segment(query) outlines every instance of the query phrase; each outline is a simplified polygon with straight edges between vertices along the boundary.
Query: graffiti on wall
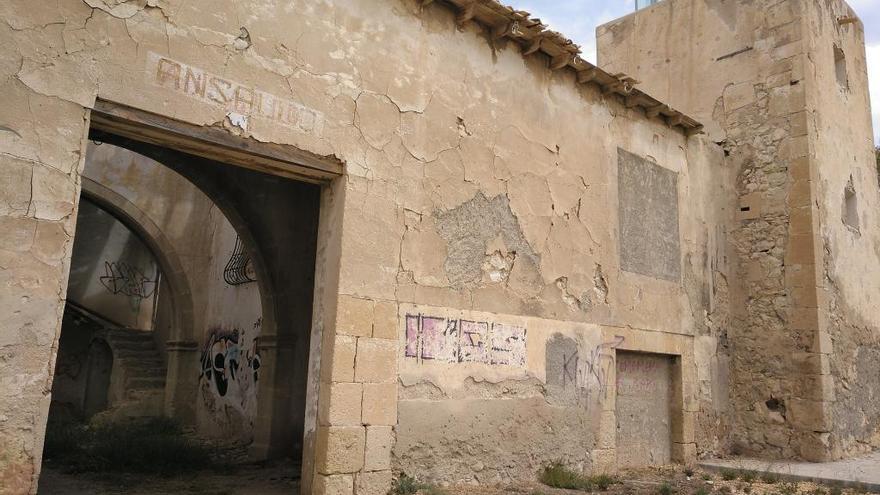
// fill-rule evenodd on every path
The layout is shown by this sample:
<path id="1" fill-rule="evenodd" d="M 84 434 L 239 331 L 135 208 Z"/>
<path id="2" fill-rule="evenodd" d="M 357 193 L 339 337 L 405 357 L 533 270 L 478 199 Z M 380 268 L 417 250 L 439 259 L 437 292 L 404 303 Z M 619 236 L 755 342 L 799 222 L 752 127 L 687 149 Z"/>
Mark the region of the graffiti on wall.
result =
<path id="1" fill-rule="evenodd" d="M 576 341 L 557 333 L 546 344 L 546 361 L 545 365 L 546 381 L 550 394 L 561 401 L 568 403 L 576 403 L 587 406 L 601 400 L 607 394 L 610 379 L 613 375 L 616 359 L 616 349 L 622 345 L 625 339 L 621 335 L 591 347 L 588 353 L 582 354 Z"/>
<path id="2" fill-rule="evenodd" d="M 490 321 L 478 321 L 421 314 L 406 314 L 406 335 L 405 356 L 411 358 L 458 363 L 479 363 L 496 365 L 525 366 L 526 352 L 526 327 Z"/>
<path id="3" fill-rule="evenodd" d="M 200 381 L 210 406 L 228 405 L 248 415 L 255 413 L 256 403 L 256 388 L 259 378 L 261 359 L 257 349 L 259 331 L 262 322 L 258 319 L 250 333 L 236 329 L 215 329 L 210 332 L 201 356 Z"/>
<path id="4" fill-rule="evenodd" d="M 115 295 L 119 294 L 140 300 L 150 297 L 154 292 L 156 287 L 157 281 L 149 278 L 138 268 L 128 263 L 120 261 L 116 262 L 105 261 L 104 267 L 105 271 L 104 275 L 99 277 L 99 281 L 108 292 Z"/>

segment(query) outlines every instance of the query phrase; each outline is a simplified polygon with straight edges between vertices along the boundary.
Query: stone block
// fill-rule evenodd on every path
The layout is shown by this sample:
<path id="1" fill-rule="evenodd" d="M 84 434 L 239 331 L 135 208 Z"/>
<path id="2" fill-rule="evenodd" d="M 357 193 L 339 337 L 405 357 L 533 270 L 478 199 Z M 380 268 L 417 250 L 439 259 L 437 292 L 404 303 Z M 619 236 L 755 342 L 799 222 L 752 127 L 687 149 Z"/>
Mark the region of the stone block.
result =
<path id="1" fill-rule="evenodd" d="M 816 308 L 811 308 L 793 307 L 789 309 L 789 325 L 792 329 L 814 331 L 819 329 L 819 318 Z"/>
<path id="2" fill-rule="evenodd" d="M 786 265 L 794 264 L 807 265 L 815 265 L 814 235 L 810 233 L 808 234 L 796 234 L 789 236 L 788 244 L 785 256 L 785 261 Z"/>
<path id="3" fill-rule="evenodd" d="M 346 295 L 340 295 L 339 298 L 337 311 L 336 330 L 338 334 L 369 337 L 372 335 L 373 321 L 373 312 L 374 304 L 372 300 L 353 297 Z"/>
<path id="4" fill-rule="evenodd" d="M 385 339 L 397 340 L 398 336 L 398 311 L 397 304 L 392 301 L 380 301 L 375 303 L 373 326 L 373 337 Z"/>
<path id="5" fill-rule="evenodd" d="M 785 268 L 785 276 L 786 286 L 790 288 L 801 288 L 816 287 L 816 269 L 815 265 L 809 264 L 797 264 L 795 265 L 787 265 Z"/>
<path id="6" fill-rule="evenodd" d="M 772 28 L 790 23 L 794 20 L 794 14 L 791 3 L 791 2 L 787 0 L 776 4 L 768 8 L 764 11 L 765 15 L 765 27 Z"/>
<path id="7" fill-rule="evenodd" d="M 354 479 L 353 475 L 349 474 L 331 475 L 329 476 L 317 474 L 313 483 L 313 492 L 317 495 L 352 495 L 354 492 Z"/>
<path id="8" fill-rule="evenodd" d="M 337 335 L 334 339 L 329 355 L 324 357 L 324 362 L 329 362 L 329 376 L 325 377 L 325 382 L 354 382 L 354 377 L 355 361 L 357 345 L 357 338 L 343 335 Z"/>
<path id="9" fill-rule="evenodd" d="M 392 471 L 383 471 L 363 472 L 356 475 L 355 495 L 386 495 L 392 487 Z"/>
<path id="10" fill-rule="evenodd" d="M 804 207 L 811 206 L 812 198 L 812 182 L 807 180 L 799 180 L 792 183 L 788 192 L 787 203 L 790 207 Z"/>
<path id="11" fill-rule="evenodd" d="M 830 407 L 829 403 L 805 399 L 790 399 L 787 403 L 788 419 L 795 428 L 806 431 L 819 432 L 826 432 L 830 431 L 829 423 L 830 417 Z"/>
<path id="12" fill-rule="evenodd" d="M 831 437 L 830 433 L 822 432 L 804 432 L 798 437 L 799 447 L 799 452 L 804 459 L 811 462 L 825 462 L 833 460 L 835 458 L 832 452 Z"/>
<path id="13" fill-rule="evenodd" d="M 818 308 L 817 289 L 816 287 L 795 287 L 790 289 L 789 290 L 790 299 L 792 302 L 792 306 L 806 308 Z"/>
<path id="14" fill-rule="evenodd" d="M 808 128 L 807 121 L 808 115 L 806 111 L 799 111 L 799 112 L 792 114 L 790 119 L 791 131 L 791 136 L 800 136 L 807 135 Z"/>
<path id="15" fill-rule="evenodd" d="M 819 401 L 833 402 L 835 399 L 835 392 L 834 381 L 832 375 L 826 374 L 822 375 L 816 374 L 797 376 L 799 396 L 804 399 Z"/>
<path id="16" fill-rule="evenodd" d="M 771 55 L 774 60 L 780 61 L 788 59 L 803 52 L 804 49 L 800 41 L 794 41 L 780 46 L 773 49 Z"/>
<path id="17" fill-rule="evenodd" d="M 723 103 L 725 112 L 730 112 L 754 103 L 756 100 L 756 96 L 753 83 L 749 82 L 744 82 L 738 84 L 730 85 L 725 88 L 723 92 Z"/>
<path id="18" fill-rule="evenodd" d="M 687 411 L 682 411 L 682 414 L 673 414 L 671 426 L 672 437 L 674 442 L 673 447 L 674 449 L 675 443 L 680 443 L 687 444 L 695 442 L 695 412 Z"/>
<path id="19" fill-rule="evenodd" d="M 385 339 L 359 338 L 357 345 L 357 353 L 355 365 L 355 381 L 367 383 L 394 383 L 397 379 L 397 342 Z"/>
<path id="20" fill-rule="evenodd" d="M 613 474 L 617 469 L 616 451 L 613 449 L 598 449 L 591 452 L 592 468 L 592 474 Z"/>
<path id="21" fill-rule="evenodd" d="M 316 435 L 316 465 L 319 474 L 334 474 L 355 473 L 363 468 L 365 444 L 365 428 L 359 426 L 355 427 L 343 426 L 319 426 Z"/>
<path id="22" fill-rule="evenodd" d="M 678 463 L 687 464 L 692 464 L 696 459 L 696 443 L 672 443 L 672 459 Z"/>
<path id="23" fill-rule="evenodd" d="M 808 206 L 806 207 L 799 207 L 791 209 L 789 228 L 789 232 L 792 234 L 812 234 L 814 230 L 812 208 Z"/>
<path id="24" fill-rule="evenodd" d="M 348 426 L 359 426 L 361 422 L 361 414 L 363 385 L 359 383 L 332 383 L 321 386 L 321 403 L 319 409 L 319 421 L 321 425 Z"/>
<path id="25" fill-rule="evenodd" d="M 744 195 L 739 198 L 739 210 L 737 213 L 737 218 L 739 221 L 759 218 L 763 211 L 763 198 L 761 193 L 752 193 Z"/>
<path id="26" fill-rule="evenodd" d="M 391 470 L 391 450 L 393 446 L 393 428 L 390 426 L 368 426 L 366 429 L 366 440 L 364 466 L 364 470 L 370 471 Z"/>
<path id="27" fill-rule="evenodd" d="M 813 346 L 811 350 L 816 353 L 827 354 L 831 354 L 833 351 L 833 343 L 832 339 L 831 334 L 823 331 L 818 331 L 815 336 Z"/>
<path id="28" fill-rule="evenodd" d="M 397 383 L 364 383 L 363 388 L 362 423 L 366 425 L 396 425 L 397 421 Z"/>
<path id="29" fill-rule="evenodd" d="M 810 153 L 809 142 L 807 135 L 801 136 L 792 136 L 787 140 L 787 144 L 789 151 L 789 158 L 793 159 L 801 157 L 808 157 Z"/>
<path id="30" fill-rule="evenodd" d="M 799 375 L 816 374 L 825 375 L 830 374 L 830 360 L 827 354 L 808 352 L 799 352 L 792 355 L 792 373 Z"/>
<path id="31" fill-rule="evenodd" d="M 810 161 L 808 157 L 804 156 L 790 160 L 789 171 L 790 176 L 793 181 L 807 181 L 811 180 L 810 169 Z"/>
<path id="32" fill-rule="evenodd" d="M 769 99 L 768 108 L 770 116 L 778 117 L 788 115 L 790 112 L 791 87 L 787 85 L 783 85 L 771 89 L 769 93 Z"/>
<path id="33" fill-rule="evenodd" d="M 596 441 L 596 447 L 600 449 L 614 449 L 616 446 L 616 436 L 617 430 L 616 413 L 612 409 L 611 411 L 602 411 L 600 418 L 599 430 Z"/>

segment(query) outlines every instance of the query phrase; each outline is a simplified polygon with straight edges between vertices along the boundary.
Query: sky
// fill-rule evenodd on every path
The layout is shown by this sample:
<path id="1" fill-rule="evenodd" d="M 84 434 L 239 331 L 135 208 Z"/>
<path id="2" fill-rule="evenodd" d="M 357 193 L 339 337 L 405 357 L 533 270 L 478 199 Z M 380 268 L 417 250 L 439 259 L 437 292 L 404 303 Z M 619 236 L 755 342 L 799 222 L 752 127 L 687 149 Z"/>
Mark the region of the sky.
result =
<path id="1" fill-rule="evenodd" d="M 584 58 L 595 63 L 596 57 L 595 27 L 634 11 L 634 0 L 507 0 L 506 3 L 519 9 L 528 11 L 555 30 L 569 37 L 582 47 Z M 880 0 L 848 0 L 849 5 L 855 10 L 865 25 L 866 47 L 874 126 L 875 143 L 880 144 Z"/>

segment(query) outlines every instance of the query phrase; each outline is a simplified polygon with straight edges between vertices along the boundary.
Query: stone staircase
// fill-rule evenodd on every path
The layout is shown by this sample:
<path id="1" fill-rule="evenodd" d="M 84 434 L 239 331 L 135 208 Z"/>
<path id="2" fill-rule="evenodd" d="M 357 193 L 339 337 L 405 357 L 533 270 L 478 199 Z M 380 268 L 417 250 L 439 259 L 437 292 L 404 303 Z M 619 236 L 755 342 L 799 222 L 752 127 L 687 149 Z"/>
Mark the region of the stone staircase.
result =
<path id="1" fill-rule="evenodd" d="M 142 330 L 123 328 L 106 329 L 102 335 L 112 350 L 113 358 L 112 380 L 108 398 L 109 409 L 99 414 L 115 420 L 129 418 L 159 416 L 163 414 L 164 393 L 166 377 L 166 365 L 156 348 L 151 332 Z"/>

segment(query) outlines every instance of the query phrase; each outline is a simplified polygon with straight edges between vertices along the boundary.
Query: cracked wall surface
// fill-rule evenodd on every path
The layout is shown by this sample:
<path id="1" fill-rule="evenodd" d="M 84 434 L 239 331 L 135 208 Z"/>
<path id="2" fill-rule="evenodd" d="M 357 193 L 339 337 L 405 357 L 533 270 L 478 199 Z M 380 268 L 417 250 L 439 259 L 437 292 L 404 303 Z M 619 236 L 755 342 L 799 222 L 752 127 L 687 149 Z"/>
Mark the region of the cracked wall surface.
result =
<path id="1" fill-rule="evenodd" d="M 224 129 L 243 140 L 281 144 L 345 162 L 345 175 L 324 188 L 315 326 L 321 345 L 312 348 L 315 404 L 308 405 L 317 423 L 306 426 L 306 486 L 318 493 L 386 493 L 394 469 L 418 465 L 433 480 L 512 479 L 490 436 L 498 425 L 519 425 L 543 446 L 533 455 L 512 438 L 508 449 L 528 471 L 556 457 L 540 425 L 561 425 L 582 436 L 565 444 L 580 467 L 596 471 L 616 468 L 613 393 L 591 411 L 582 402 L 597 396 L 588 383 L 613 383 L 616 349 L 675 355 L 682 361 L 671 457 L 684 460 L 718 449 L 726 399 L 723 327 L 728 317 L 726 234 L 734 181 L 718 147 L 701 136 L 690 137 L 592 85 L 576 85 L 574 71 L 549 71 L 545 54 L 524 57 L 518 45 L 504 40 L 490 41 L 473 21 L 456 29 L 454 12 L 439 3 L 423 8 L 411 0 L 327 2 L 224 1 L 60 1 L 52 4 L 15 1 L 0 4 L 0 24 L 2 89 L 0 217 L 4 234 L 0 259 L 4 313 L 12 315 L 0 346 L 0 388 L 14 400 L 0 407 L 0 464 L 9 494 L 35 488 L 79 188 L 89 111 L 98 97 L 197 125 Z M 679 209 L 680 280 L 672 281 L 621 270 L 617 148 L 647 159 L 676 176 Z M 469 363 L 437 362 L 406 355 L 406 310 L 415 306 L 441 311 L 443 318 L 480 314 L 500 350 Z M 557 332 L 572 340 L 586 357 L 573 371 L 578 390 L 569 398 L 546 383 L 547 345 Z M 464 403 L 488 413 L 475 431 L 466 427 L 474 414 L 459 412 Z M 438 336 L 428 348 L 462 356 Z M 481 446 L 471 452 L 448 445 L 447 437 Z"/>
<path id="2" fill-rule="evenodd" d="M 735 275 L 729 288 L 734 317 L 717 341 L 731 358 L 731 404 L 736 417 L 730 451 L 772 457 L 824 460 L 855 454 L 876 445 L 878 409 L 867 398 L 876 396 L 877 375 L 869 361 L 877 346 L 877 318 L 864 301 L 875 296 L 877 286 L 867 281 L 877 273 L 876 227 L 860 228 L 873 216 L 878 195 L 868 112 L 863 26 L 845 2 L 802 0 L 718 3 L 684 0 L 664 3 L 598 29 L 601 66 L 632 73 L 645 82 L 645 88 L 702 119 L 711 138 L 720 144 L 737 174 L 738 224 L 730 239 L 737 253 Z M 641 34 L 663 32 L 661 46 Z M 673 29 L 683 23 L 694 26 L 690 31 Z"/>

